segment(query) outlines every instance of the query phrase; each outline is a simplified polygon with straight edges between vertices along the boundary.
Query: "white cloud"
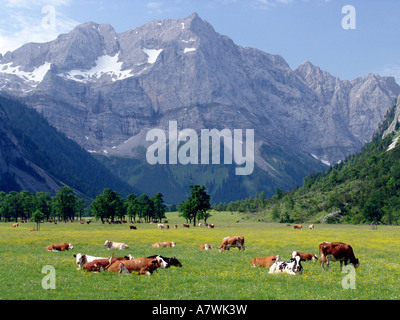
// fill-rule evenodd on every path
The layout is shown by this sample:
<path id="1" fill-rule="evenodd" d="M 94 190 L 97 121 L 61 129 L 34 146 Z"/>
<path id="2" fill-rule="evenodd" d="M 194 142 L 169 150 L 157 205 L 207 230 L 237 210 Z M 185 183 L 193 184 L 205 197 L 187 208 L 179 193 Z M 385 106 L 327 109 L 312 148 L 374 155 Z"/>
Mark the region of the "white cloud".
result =
<path id="1" fill-rule="evenodd" d="M 70 5 L 70 0 L 40 0 L 36 1 L 20 0 L 4 0 L 2 9 L 7 18 L 4 21 L 0 30 L 0 53 L 5 53 L 16 49 L 26 43 L 31 42 L 47 42 L 56 38 L 59 34 L 68 32 L 75 27 L 78 23 L 64 15 L 60 7 L 66 6 Z"/>

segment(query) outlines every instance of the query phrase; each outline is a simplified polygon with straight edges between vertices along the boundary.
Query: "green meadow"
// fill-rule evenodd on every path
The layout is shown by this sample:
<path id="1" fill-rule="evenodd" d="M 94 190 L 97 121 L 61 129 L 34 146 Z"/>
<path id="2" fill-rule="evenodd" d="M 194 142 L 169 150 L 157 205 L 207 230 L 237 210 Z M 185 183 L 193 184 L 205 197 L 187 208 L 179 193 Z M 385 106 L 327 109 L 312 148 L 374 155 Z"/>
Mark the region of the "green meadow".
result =
<path id="1" fill-rule="evenodd" d="M 379 225 L 376 231 L 369 226 L 316 224 L 314 229 L 295 230 L 286 225 L 257 222 L 243 219 L 241 215 L 224 212 L 213 212 L 209 222 L 215 224 L 215 228 L 196 227 L 182 228 L 184 220 L 175 213 L 167 213 L 170 229 L 159 230 L 156 224 L 135 224 L 138 230 L 129 230 L 129 224 L 111 225 L 94 221 L 90 224 L 68 223 L 42 223 L 40 231 L 30 232 L 34 223 L 21 224 L 16 228 L 12 228 L 12 223 L 0 223 L 0 300 L 45 300 L 49 299 L 66 300 L 88 299 L 93 300 L 123 299 L 132 300 L 174 300 L 183 299 L 194 300 L 291 299 L 344 300 L 363 299 L 400 299 L 400 227 Z M 331 263 L 332 272 L 322 270 L 318 262 L 303 262 L 303 274 L 295 276 L 284 274 L 268 275 L 268 269 L 250 267 L 251 258 L 279 254 L 283 260 L 289 260 L 293 250 L 318 254 L 318 244 L 323 241 L 340 241 L 351 244 L 360 263 L 353 279 L 354 289 L 344 289 L 342 283 L 350 274 L 339 272 L 339 262 Z M 173 267 L 156 271 L 152 276 L 116 274 L 107 272 L 93 273 L 77 270 L 73 254 L 80 253 L 108 257 L 112 254 L 103 244 L 107 240 L 126 242 L 131 248 L 114 252 L 114 256 L 131 255 L 138 257 L 154 255 L 175 256 L 182 262 L 183 268 Z M 244 235 L 246 251 L 240 251 L 236 248 L 220 253 L 216 250 L 225 236 Z M 55 288 L 43 289 L 42 282 L 47 275 L 41 271 L 46 266 L 51 266 L 55 272 Z M 65 252 L 48 252 L 45 248 L 48 244 L 71 241 L 75 249 Z M 176 248 L 151 248 L 151 244 L 162 241 L 176 241 Z M 209 243 L 215 248 L 210 251 L 200 251 L 201 243 Z M 178 223 L 178 230 L 172 227 Z"/>

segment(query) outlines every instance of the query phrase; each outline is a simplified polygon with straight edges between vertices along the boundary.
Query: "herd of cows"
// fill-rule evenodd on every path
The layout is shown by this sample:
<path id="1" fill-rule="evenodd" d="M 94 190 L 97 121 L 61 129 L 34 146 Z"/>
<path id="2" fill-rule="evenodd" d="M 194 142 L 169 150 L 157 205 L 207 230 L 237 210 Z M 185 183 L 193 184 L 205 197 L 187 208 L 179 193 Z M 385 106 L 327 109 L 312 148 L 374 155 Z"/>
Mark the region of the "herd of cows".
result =
<path id="1" fill-rule="evenodd" d="M 293 251 L 290 261 L 282 261 L 279 255 L 275 256 L 259 257 L 251 259 L 251 266 L 269 268 L 269 274 L 280 273 L 286 273 L 292 275 L 301 274 L 303 269 L 301 261 L 319 261 L 324 271 L 325 263 L 331 272 L 330 261 L 340 261 L 340 270 L 344 264 L 352 264 L 354 268 L 358 267 L 359 261 L 355 256 L 352 247 L 348 244 L 340 242 L 323 242 L 319 244 L 319 258 L 315 254 Z M 158 269 L 168 268 L 172 266 L 182 267 L 182 265 L 176 257 L 165 257 L 160 255 L 156 255 L 145 257 L 135 258 L 131 255 L 119 257 L 114 257 L 114 252 L 110 258 L 104 257 L 97 257 L 79 253 L 74 255 L 78 269 L 97 272 L 102 271 L 131 274 L 129 273 L 151 274 Z M 219 252 L 235 247 L 241 250 L 245 250 L 244 243 L 244 237 L 240 236 L 230 236 L 224 238 L 219 248 Z M 71 243 L 60 243 L 58 244 L 51 244 L 45 248 L 49 251 L 66 251 L 74 248 Z M 109 250 L 121 250 L 129 248 L 128 244 L 106 240 L 104 244 Z M 169 247 L 173 248 L 176 244 L 173 242 L 158 242 L 153 244 L 151 248 Z M 214 248 L 208 243 L 201 245 L 200 249 L 205 250 L 210 250 Z M 293 229 L 302 229 L 302 225 L 295 225 Z M 313 224 L 309 229 L 313 229 Z"/>

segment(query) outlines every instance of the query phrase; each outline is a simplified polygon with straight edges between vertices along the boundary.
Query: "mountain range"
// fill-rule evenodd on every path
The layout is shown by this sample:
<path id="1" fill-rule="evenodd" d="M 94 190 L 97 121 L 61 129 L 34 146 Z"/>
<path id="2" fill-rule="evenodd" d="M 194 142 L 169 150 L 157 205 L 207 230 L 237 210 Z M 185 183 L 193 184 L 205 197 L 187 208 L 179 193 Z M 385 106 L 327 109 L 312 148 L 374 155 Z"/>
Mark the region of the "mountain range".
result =
<path id="1" fill-rule="evenodd" d="M 268 195 L 274 194 L 277 187 L 286 190 L 302 184 L 303 178 L 313 172 L 321 171 L 342 160 L 348 155 L 358 152 L 366 142 L 371 140 L 374 131 L 400 92 L 400 88 L 393 78 L 371 74 L 352 80 L 341 80 L 307 61 L 293 70 L 281 56 L 267 53 L 257 49 L 238 46 L 228 37 L 217 33 L 210 24 L 195 13 L 183 19 L 154 20 L 134 29 L 119 34 L 108 24 L 85 23 L 47 43 L 29 43 L 0 57 L 0 92 L 17 98 L 43 115 L 49 123 L 103 163 L 109 170 L 141 192 L 152 194 L 159 191 L 163 193 L 167 202 L 176 203 L 186 198 L 188 184 L 195 183 L 205 184 L 215 202 L 230 201 L 264 191 Z M 169 121 L 176 121 L 179 130 L 190 128 L 199 132 L 203 129 L 253 129 L 255 169 L 250 176 L 236 176 L 231 165 L 151 165 L 146 162 L 146 150 L 152 142 L 146 141 L 146 132 L 156 127 L 168 132 Z"/>

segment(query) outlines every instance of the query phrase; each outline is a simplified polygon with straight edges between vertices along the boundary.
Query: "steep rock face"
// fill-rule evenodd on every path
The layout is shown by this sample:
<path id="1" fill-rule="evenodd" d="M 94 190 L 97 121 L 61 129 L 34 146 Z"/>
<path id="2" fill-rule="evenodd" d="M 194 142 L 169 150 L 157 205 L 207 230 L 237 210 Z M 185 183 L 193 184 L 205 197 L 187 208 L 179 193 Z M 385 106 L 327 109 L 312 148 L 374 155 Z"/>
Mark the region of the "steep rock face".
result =
<path id="1" fill-rule="evenodd" d="M 26 152 L 18 142 L 18 140 L 8 124 L 9 120 L 0 104 L 0 186 L 0 190 L 8 191 L 14 191 L 27 190 L 33 192 L 40 191 L 54 193 L 59 188 L 59 184 L 54 181 L 47 173 L 24 157 L 24 152 Z"/>
<path id="2" fill-rule="evenodd" d="M 245 48 L 235 45 L 231 39 L 215 32 L 212 26 L 194 14 L 183 19 L 152 21 L 138 28 L 117 34 L 112 27 L 91 22 L 80 25 L 69 33 L 61 35 L 54 41 L 42 44 L 30 43 L 0 58 L 0 90 L 23 98 L 25 102 L 43 114 L 51 124 L 89 151 L 104 155 L 133 158 L 144 160 L 145 149 L 150 143 L 145 141 L 146 132 L 153 127 L 168 130 L 169 120 L 177 121 L 179 129 L 190 128 L 200 132 L 202 128 L 255 129 L 255 166 L 267 175 L 266 179 L 274 180 L 274 187 L 301 184 L 301 177 L 314 170 L 320 170 L 327 164 L 333 164 L 359 149 L 369 139 L 400 90 L 393 78 L 380 77 L 372 74 L 350 81 L 342 81 L 308 62 L 292 70 L 281 56 L 269 54 L 253 48 Z M 297 172 L 296 180 L 292 176 L 293 170 Z"/>

